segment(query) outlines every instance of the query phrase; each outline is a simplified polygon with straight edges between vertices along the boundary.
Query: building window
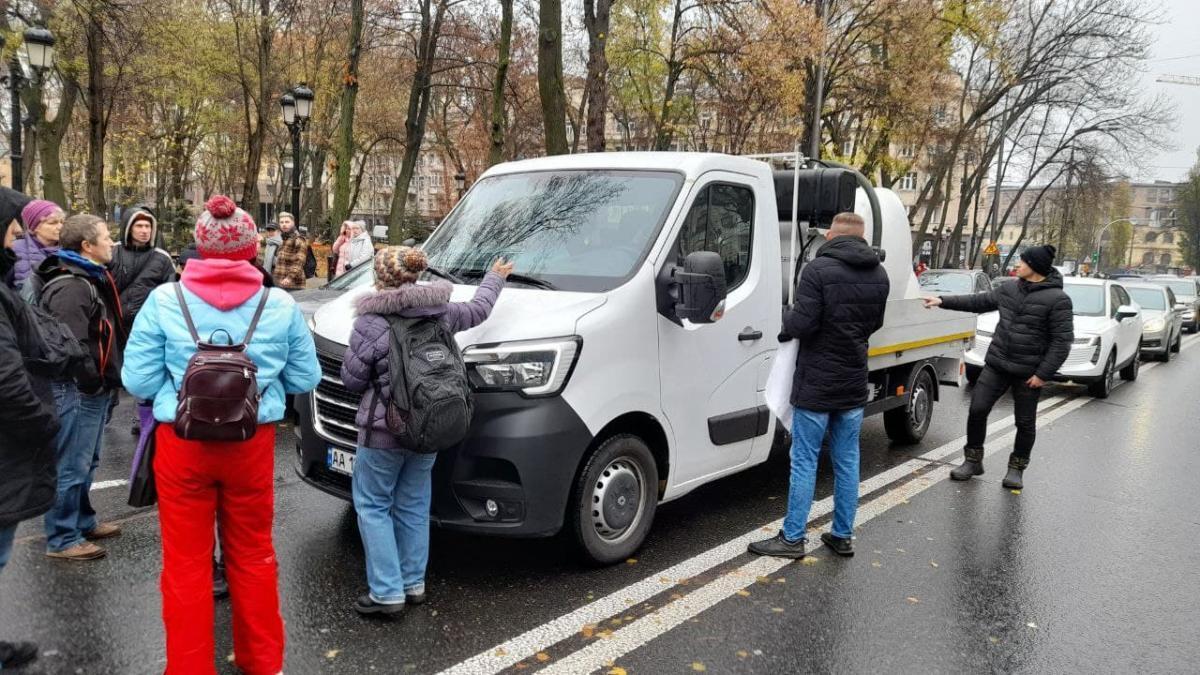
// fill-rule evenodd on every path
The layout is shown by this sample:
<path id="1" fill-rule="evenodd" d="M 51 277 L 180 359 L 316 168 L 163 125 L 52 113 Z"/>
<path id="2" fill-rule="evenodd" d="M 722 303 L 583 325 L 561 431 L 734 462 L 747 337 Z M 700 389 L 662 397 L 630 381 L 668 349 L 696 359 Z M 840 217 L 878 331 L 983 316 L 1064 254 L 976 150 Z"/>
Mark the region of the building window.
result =
<path id="1" fill-rule="evenodd" d="M 1148 232 L 1145 237 L 1145 242 L 1149 244 L 1152 243 L 1156 243 L 1158 236 L 1158 232 Z"/>
<path id="2" fill-rule="evenodd" d="M 842 145 L 842 155 L 845 157 L 853 157 L 854 153 L 854 145 L 853 141 L 845 141 Z"/>
<path id="3" fill-rule="evenodd" d="M 1172 255 L 1168 253 L 1162 254 L 1161 259 L 1161 266 L 1170 266 L 1172 263 Z"/>
<path id="4" fill-rule="evenodd" d="M 1163 244 L 1174 244 L 1175 240 L 1174 233 L 1168 232 L 1163 234 Z"/>
<path id="5" fill-rule="evenodd" d="M 1148 251 L 1143 254 L 1142 259 L 1142 265 L 1146 266 L 1150 266 L 1154 265 L 1155 257 L 1155 253 Z"/>
<path id="6" fill-rule="evenodd" d="M 904 191 L 915 191 L 917 188 L 918 172 L 912 171 L 904 175 L 899 182 L 899 190 Z"/>
<path id="7" fill-rule="evenodd" d="M 905 158 L 912 158 L 916 153 L 916 148 L 915 144 L 909 143 L 905 143 L 898 148 L 898 157 Z"/>

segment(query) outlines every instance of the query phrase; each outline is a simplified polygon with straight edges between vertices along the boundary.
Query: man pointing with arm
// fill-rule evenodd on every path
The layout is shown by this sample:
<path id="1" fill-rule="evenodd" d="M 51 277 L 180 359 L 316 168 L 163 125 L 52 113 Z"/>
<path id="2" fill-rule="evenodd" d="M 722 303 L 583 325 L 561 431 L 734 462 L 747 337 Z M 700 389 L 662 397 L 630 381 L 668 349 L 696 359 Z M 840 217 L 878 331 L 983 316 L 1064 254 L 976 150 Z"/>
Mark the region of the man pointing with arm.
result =
<path id="1" fill-rule="evenodd" d="M 1007 390 L 1012 389 L 1016 422 L 1016 437 L 1003 487 L 1020 490 L 1023 486 L 1023 471 L 1028 465 L 1036 434 L 1037 405 L 1041 388 L 1055 375 L 1069 354 L 1073 339 L 1072 302 L 1063 289 L 1063 277 L 1053 266 L 1056 248 L 1048 244 L 1026 249 L 1016 270 L 1018 281 L 987 292 L 970 295 L 925 298 L 925 306 L 977 313 L 999 311 L 1000 318 L 980 376 L 973 390 L 968 421 L 964 463 L 951 471 L 951 479 L 963 481 L 984 473 L 983 458 L 988 416 L 996 402 Z"/>

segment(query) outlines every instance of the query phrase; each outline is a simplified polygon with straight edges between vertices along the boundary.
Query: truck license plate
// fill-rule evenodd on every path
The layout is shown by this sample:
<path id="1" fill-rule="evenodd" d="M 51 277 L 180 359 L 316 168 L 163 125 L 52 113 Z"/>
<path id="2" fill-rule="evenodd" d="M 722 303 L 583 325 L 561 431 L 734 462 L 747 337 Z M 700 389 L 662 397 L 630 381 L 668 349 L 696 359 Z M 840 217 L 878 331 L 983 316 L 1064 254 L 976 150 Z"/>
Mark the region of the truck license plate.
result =
<path id="1" fill-rule="evenodd" d="M 353 471 L 355 458 L 355 454 L 329 445 L 327 452 L 327 465 L 330 470 L 349 476 L 353 476 Z"/>

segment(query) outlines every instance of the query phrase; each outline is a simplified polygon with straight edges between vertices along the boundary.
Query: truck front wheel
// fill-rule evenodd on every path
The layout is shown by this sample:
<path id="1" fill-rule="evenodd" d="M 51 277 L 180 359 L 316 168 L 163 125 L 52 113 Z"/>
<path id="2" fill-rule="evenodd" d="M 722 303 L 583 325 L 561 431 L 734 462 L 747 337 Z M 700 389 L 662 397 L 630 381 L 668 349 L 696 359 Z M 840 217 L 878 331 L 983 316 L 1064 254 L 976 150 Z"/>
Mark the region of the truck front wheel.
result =
<path id="1" fill-rule="evenodd" d="M 890 439 L 899 444 L 915 444 L 920 442 L 928 431 L 932 418 L 934 399 L 934 384 L 928 369 L 923 368 L 917 375 L 910 390 L 907 404 L 884 412 L 885 429 Z"/>
<path id="2" fill-rule="evenodd" d="M 656 511 L 658 479 L 656 462 L 646 443 L 635 435 L 621 434 L 608 439 L 588 458 L 574 486 L 567 519 L 572 539 L 582 556 L 590 562 L 605 565 L 625 560 L 640 547 L 649 531 Z"/>

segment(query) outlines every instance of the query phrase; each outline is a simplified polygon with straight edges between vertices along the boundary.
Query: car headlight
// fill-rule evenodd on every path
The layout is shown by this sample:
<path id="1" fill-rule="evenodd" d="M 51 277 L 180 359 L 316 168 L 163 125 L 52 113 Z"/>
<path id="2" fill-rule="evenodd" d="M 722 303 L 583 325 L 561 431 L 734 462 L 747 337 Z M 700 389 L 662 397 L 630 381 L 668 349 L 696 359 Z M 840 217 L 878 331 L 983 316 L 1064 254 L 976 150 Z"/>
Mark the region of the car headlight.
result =
<path id="1" fill-rule="evenodd" d="M 463 354 L 472 386 L 476 391 L 517 391 L 528 396 L 543 396 L 557 394 L 565 385 L 581 350 L 582 340 L 578 336 L 552 340 L 507 343 L 493 346 L 468 348 Z"/>
<path id="2" fill-rule="evenodd" d="M 1086 336 L 1076 337 L 1073 341 L 1074 346 L 1091 346 L 1098 345 L 1100 340 L 1099 335 L 1084 335 Z"/>
<path id="3" fill-rule="evenodd" d="M 1163 330 L 1165 323 L 1163 319 L 1151 319 L 1144 324 L 1144 332 L 1157 332 Z"/>

